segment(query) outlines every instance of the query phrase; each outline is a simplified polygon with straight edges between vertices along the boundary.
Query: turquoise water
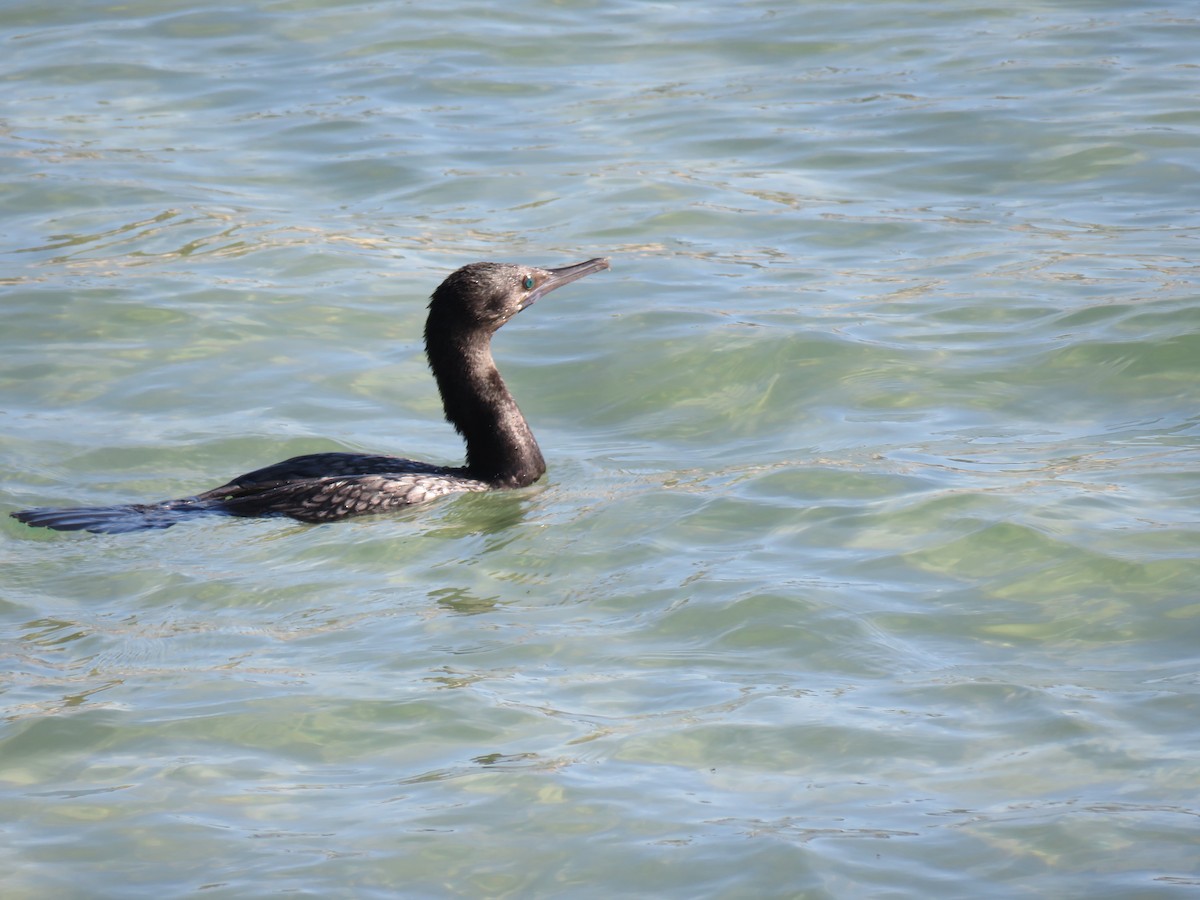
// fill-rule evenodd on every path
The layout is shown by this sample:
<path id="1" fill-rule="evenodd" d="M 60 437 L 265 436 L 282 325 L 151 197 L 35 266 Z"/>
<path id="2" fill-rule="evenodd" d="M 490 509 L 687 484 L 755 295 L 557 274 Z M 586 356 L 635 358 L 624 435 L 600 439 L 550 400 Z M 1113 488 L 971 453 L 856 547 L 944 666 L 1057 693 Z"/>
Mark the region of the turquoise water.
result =
<path id="1" fill-rule="evenodd" d="M 4 897 L 806 897 L 1178 897 L 1200 887 L 1200 276 L 1200 15 L 1190 2 L 719 4 L 525 2 L 25 3 L 3 6 L 0 396 L 2 508 L 179 497 L 296 453 L 359 449 L 454 463 L 461 455 L 421 356 L 424 298 L 452 268 L 480 258 L 558 265 L 607 254 L 614 268 L 557 292 L 504 329 L 494 351 L 550 462 L 548 477 L 529 491 L 455 498 L 409 513 L 326 526 L 214 519 L 147 535 L 60 535 L 2 518 L 0 840 Z"/>

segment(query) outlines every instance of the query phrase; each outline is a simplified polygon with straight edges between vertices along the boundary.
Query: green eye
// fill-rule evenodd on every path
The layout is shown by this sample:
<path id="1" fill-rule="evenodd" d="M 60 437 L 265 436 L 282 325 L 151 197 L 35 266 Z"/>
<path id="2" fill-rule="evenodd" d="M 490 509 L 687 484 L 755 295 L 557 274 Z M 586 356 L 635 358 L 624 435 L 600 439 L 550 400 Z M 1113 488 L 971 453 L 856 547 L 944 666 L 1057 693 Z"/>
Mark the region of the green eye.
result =
<path id="1" fill-rule="evenodd" d="M 530 290 L 534 287 L 535 283 L 535 279 L 531 276 L 527 275 L 522 282 L 523 286 L 526 290 Z"/>

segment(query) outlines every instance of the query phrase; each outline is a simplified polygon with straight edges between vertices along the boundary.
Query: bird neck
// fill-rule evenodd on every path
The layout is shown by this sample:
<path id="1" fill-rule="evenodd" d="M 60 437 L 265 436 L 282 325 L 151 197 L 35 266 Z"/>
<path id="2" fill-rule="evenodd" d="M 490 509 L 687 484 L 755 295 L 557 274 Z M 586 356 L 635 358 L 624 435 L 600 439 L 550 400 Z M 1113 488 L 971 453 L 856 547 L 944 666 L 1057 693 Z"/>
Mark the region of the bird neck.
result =
<path id="1" fill-rule="evenodd" d="M 446 418 L 463 437 L 466 445 L 465 475 L 499 487 L 523 487 L 533 483 L 546 471 L 545 463 L 535 438 L 495 365 L 490 348 L 490 334 L 483 332 L 458 332 L 427 328 L 426 339 L 427 356 L 441 395 Z"/>

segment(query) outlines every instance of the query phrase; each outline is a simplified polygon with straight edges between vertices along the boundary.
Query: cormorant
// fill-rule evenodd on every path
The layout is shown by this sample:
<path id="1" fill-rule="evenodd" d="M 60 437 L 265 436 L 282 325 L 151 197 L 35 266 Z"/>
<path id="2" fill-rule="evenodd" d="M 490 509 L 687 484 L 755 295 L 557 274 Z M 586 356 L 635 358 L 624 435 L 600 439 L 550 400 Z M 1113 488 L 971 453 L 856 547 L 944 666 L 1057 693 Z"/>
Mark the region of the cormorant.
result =
<path id="1" fill-rule="evenodd" d="M 545 473 L 545 463 L 534 436 L 494 364 L 490 346 L 492 335 L 514 316 L 553 289 L 610 266 L 605 257 L 572 265 L 550 269 L 489 262 L 472 263 L 453 272 L 432 294 L 424 333 L 427 357 L 442 398 L 445 416 L 466 442 L 466 465 L 451 468 L 397 457 L 334 452 L 300 456 L 244 474 L 223 485 L 191 497 L 154 503 L 82 508 L 34 508 L 10 513 L 29 525 L 54 529 L 114 533 L 169 527 L 197 514 L 222 514 L 242 517 L 285 516 L 304 522 L 317 523 L 401 508 L 455 492 L 528 487 Z"/>

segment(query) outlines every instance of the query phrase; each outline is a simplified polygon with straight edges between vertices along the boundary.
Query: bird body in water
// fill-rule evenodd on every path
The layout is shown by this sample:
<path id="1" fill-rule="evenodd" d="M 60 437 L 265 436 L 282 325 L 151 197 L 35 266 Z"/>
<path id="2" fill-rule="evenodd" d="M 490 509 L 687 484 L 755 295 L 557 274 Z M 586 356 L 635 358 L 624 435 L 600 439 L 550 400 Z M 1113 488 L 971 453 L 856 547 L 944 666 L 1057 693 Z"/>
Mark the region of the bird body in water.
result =
<path id="1" fill-rule="evenodd" d="M 609 268 L 608 259 L 601 258 L 554 269 L 485 262 L 469 264 L 453 272 L 432 294 L 425 330 L 426 353 L 443 401 L 446 418 L 465 440 L 466 465 L 447 467 L 397 457 L 336 452 L 304 455 L 244 474 L 221 486 L 191 497 L 154 503 L 96 507 L 27 509 L 10 514 L 29 525 L 55 529 L 115 533 L 168 527 L 198 514 L 219 514 L 243 517 L 286 516 L 304 522 L 316 523 L 399 509 L 450 493 L 518 488 L 530 485 L 545 473 L 545 462 L 533 434 L 495 366 L 490 346 L 492 336 L 502 325 L 550 291 L 589 274 Z"/>

